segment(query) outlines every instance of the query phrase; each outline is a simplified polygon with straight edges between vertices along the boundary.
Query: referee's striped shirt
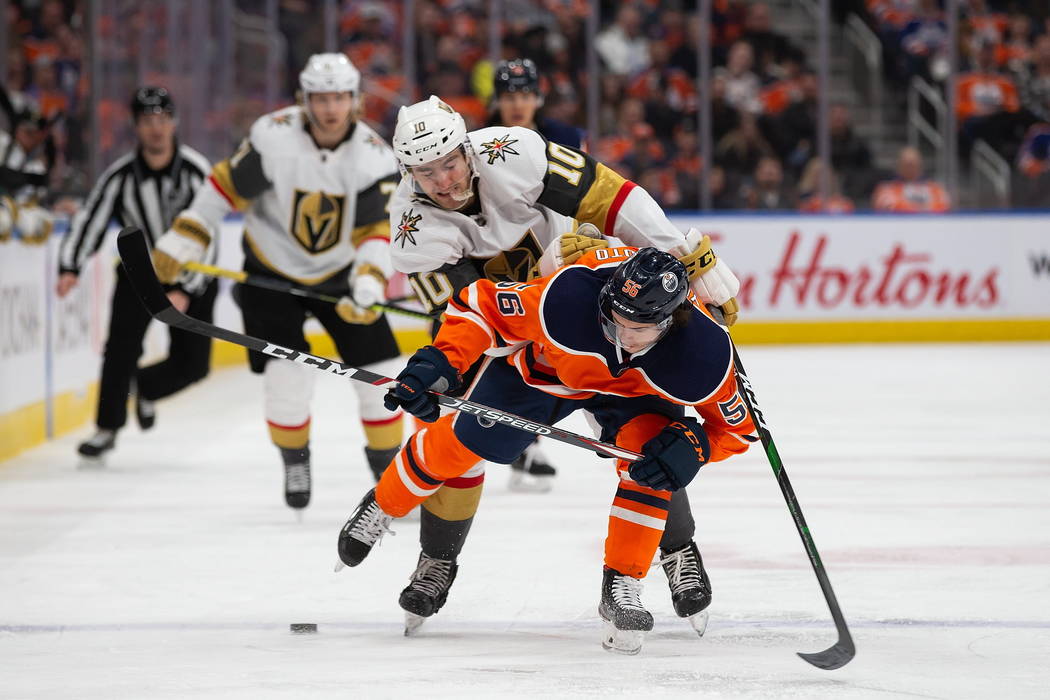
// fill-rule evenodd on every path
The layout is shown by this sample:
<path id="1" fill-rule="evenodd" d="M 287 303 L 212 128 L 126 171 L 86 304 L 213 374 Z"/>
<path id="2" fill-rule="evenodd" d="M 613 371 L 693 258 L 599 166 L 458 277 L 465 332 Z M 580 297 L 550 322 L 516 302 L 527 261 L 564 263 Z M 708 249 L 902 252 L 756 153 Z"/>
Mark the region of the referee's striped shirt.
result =
<path id="1" fill-rule="evenodd" d="M 191 203 L 196 192 L 210 172 L 210 163 L 202 154 L 186 145 L 178 144 L 172 162 L 164 169 L 156 172 L 150 169 L 138 150 L 126 154 L 113 163 L 101 176 L 82 207 L 72 218 L 69 231 L 60 249 L 60 271 L 78 274 L 87 259 L 100 249 L 111 221 L 115 220 L 121 227 L 132 226 L 139 228 L 145 233 L 151 248 L 159 237 L 170 227 L 175 217 Z M 198 273 L 183 273 L 178 285 L 190 294 L 202 293 L 210 279 Z M 203 263 L 216 264 L 217 246 L 214 238 L 204 257 Z"/>

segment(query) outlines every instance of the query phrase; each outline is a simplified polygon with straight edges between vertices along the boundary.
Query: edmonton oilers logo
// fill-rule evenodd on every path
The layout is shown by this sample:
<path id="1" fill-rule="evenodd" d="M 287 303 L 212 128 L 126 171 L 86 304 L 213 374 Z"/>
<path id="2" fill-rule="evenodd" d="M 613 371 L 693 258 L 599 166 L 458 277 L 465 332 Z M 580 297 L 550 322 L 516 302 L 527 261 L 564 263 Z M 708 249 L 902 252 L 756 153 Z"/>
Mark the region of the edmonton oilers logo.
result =
<path id="1" fill-rule="evenodd" d="M 678 284 L 678 278 L 671 272 L 667 272 L 662 275 L 661 283 L 666 292 L 671 293 L 677 290 Z"/>

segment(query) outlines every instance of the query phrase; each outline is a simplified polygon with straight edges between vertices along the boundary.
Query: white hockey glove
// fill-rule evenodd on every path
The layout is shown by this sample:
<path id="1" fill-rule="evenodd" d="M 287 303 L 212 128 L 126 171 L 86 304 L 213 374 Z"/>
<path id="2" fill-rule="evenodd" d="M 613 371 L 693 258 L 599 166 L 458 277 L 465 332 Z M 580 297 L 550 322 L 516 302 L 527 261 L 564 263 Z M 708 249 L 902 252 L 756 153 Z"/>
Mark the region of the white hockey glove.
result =
<path id="1" fill-rule="evenodd" d="M 8 241 L 11 237 L 17 215 L 18 209 L 17 205 L 13 199 L 9 197 L 0 197 L 0 242 Z"/>
<path id="2" fill-rule="evenodd" d="M 608 243 L 597 227 L 589 223 L 584 223 L 579 225 L 574 232 L 564 234 L 550 243 L 538 262 L 538 276 L 545 276 L 551 274 L 561 267 L 574 263 L 585 254 L 595 249 L 608 247 Z"/>
<path id="3" fill-rule="evenodd" d="M 38 245 L 45 243 L 53 228 L 53 220 L 50 212 L 37 205 L 26 205 L 19 207 L 16 225 L 24 242 L 28 244 Z"/>
<path id="4" fill-rule="evenodd" d="M 350 277 L 351 296 L 343 297 L 336 306 L 336 311 L 345 322 L 355 324 L 370 324 L 376 322 L 382 313 L 369 308 L 385 300 L 386 280 L 379 268 L 371 264 L 363 263 L 354 267 Z"/>
<path id="5" fill-rule="evenodd" d="M 684 246 L 676 246 L 670 251 L 686 266 L 690 281 L 691 288 L 702 304 L 718 306 L 722 310 L 727 327 L 733 325 L 736 321 L 740 308 L 736 298 L 740 288 L 739 280 L 726 263 L 714 254 L 709 236 L 701 234 L 697 229 L 692 228 L 687 232 Z"/>
<path id="6" fill-rule="evenodd" d="M 198 262 L 203 258 L 206 249 L 211 241 L 211 235 L 201 223 L 187 217 L 180 216 L 175 219 L 171 228 L 158 239 L 153 251 L 153 261 L 159 281 L 165 284 L 173 284 L 177 279 L 184 264 L 191 261 Z"/>

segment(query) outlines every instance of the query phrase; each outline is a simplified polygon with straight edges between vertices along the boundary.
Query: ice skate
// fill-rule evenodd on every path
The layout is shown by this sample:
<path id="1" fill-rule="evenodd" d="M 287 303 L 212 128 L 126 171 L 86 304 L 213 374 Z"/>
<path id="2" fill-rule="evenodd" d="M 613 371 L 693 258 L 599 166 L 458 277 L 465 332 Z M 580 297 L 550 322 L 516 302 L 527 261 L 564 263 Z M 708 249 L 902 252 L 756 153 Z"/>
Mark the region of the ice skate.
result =
<path id="1" fill-rule="evenodd" d="M 98 429 L 93 436 L 79 445 L 77 450 L 80 457 L 79 468 L 100 468 L 105 466 L 108 453 L 114 449 L 116 432 L 111 430 Z"/>
<path id="2" fill-rule="evenodd" d="M 311 492 L 310 452 L 308 448 L 296 449 L 280 448 L 285 471 L 285 499 L 287 506 L 300 511 L 310 503 Z"/>
<path id="3" fill-rule="evenodd" d="M 713 599 L 710 581 L 704 567 L 695 542 L 691 541 L 671 551 L 661 549 L 660 563 L 667 577 L 673 605 L 677 615 L 686 619 L 700 637 L 705 633 L 708 622 L 708 607 Z"/>
<path id="4" fill-rule="evenodd" d="M 154 427 L 156 420 L 156 410 L 154 402 L 144 398 L 140 395 L 136 395 L 135 411 L 137 422 L 141 430 L 146 431 Z"/>
<path id="5" fill-rule="evenodd" d="M 371 489 L 364 496 L 350 518 L 341 530 L 338 540 L 338 551 L 341 562 L 350 567 L 360 564 L 368 555 L 372 548 L 386 533 L 395 534 L 388 528 L 394 518 L 382 510 L 375 499 L 375 489 Z"/>
<path id="6" fill-rule="evenodd" d="M 607 650 L 632 655 L 639 653 L 646 633 L 653 629 L 653 617 L 643 606 L 640 600 L 642 585 L 640 580 L 606 568 L 603 574 L 601 601 L 599 605 L 599 614 L 605 622 L 601 646 Z"/>
<path id="7" fill-rule="evenodd" d="M 446 601 L 448 593 L 458 571 L 458 566 L 455 561 L 434 559 L 421 552 L 416 568 L 411 577 L 409 585 L 400 593 L 399 604 L 406 613 L 405 635 L 410 636 L 421 626 L 426 619 L 439 611 Z"/>
<path id="8" fill-rule="evenodd" d="M 510 490 L 518 492 L 545 493 L 551 490 L 556 472 L 555 468 L 549 464 L 536 442 L 532 442 L 520 456 L 511 463 L 511 474 L 509 484 Z"/>

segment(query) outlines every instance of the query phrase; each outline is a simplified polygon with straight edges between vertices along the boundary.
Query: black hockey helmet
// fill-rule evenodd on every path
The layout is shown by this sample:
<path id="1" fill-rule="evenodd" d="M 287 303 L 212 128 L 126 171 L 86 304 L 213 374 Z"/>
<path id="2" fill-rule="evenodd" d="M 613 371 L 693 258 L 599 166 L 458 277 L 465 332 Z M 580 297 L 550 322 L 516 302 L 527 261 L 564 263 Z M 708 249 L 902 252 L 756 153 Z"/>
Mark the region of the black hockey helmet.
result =
<path id="1" fill-rule="evenodd" d="M 175 113 L 175 105 L 167 89 L 163 87 L 151 86 L 144 86 L 137 89 L 131 98 L 130 105 L 133 120 L 137 120 L 141 115 L 164 113 L 174 117 Z"/>
<path id="2" fill-rule="evenodd" d="M 508 92 L 530 92 L 538 95 L 540 87 L 538 70 L 535 63 L 527 58 L 508 61 L 501 61 L 496 67 L 494 79 L 495 93 L 497 97 Z"/>
<path id="3" fill-rule="evenodd" d="M 689 290 L 688 274 L 684 265 L 672 255 L 648 246 L 640 250 L 632 257 L 618 267 L 599 293 L 599 303 L 602 316 L 612 320 L 611 311 L 634 322 L 670 325 L 673 312 L 685 301 Z"/>

